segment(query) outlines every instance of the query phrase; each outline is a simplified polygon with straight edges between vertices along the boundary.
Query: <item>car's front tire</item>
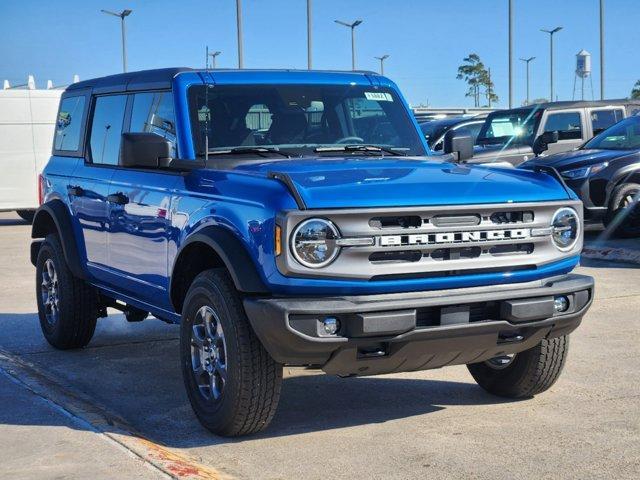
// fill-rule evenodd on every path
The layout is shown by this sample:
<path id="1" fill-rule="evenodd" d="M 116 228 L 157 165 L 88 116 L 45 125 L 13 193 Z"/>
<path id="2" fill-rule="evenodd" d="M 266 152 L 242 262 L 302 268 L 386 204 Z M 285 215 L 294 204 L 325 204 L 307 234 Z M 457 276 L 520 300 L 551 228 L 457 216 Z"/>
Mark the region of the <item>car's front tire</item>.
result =
<path id="1" fill-rule="evenodd" d="M 61 245 L 57 235 L 50 234 L 46 238 L 39 250 L 36 264 L 36 292 L 39 320 L 45 338 L 53 347 L 64 350 L 83 347 L 88 344 L 94 333 L 98 316 L 97 301 L 97 294 L 94 288 L 82 280 L 74 276 L 67 265 Z"/>
<path id="2" fill-rule="evenodd" d="M 622 238 L 631 238 L 640 237 L 640 184 L 634 183 L 626 183 L 617 187 L 612 194 L 612 198 L 610 207 L 604 222 L 606 227 L 613 230 L 613 235 Z"/>
<path id="3" fill-rule="evenodd" d="M 274 361 L 264 348 L 250 326 L 239 295 L 227 272 L 222 269 L 212 269 L 202 273 L 195 278 L 186 296 L 182 312 L 180 345 L 182 373 L 189 400 L 196 415 L 204 427 L 216 434 L 224 436 L 237 436 L 255 433 L 267 427 L 275 413 L 279 399 L 282 379 L 282 366 Z"/>
<path id="4" fill-rule="evenodd" d="M 481 387 L 488 392 L 495 395 L 510 398 L 527 398 L 543 392 L 550 388 L 560 376 L 568 351 L 569 339 L 568 335 L 555 338 L 542 340 L 539 344 L 530 349 L 511 356 L 497 357 L 484 362 L 467 365 L 472 376 Z"/>

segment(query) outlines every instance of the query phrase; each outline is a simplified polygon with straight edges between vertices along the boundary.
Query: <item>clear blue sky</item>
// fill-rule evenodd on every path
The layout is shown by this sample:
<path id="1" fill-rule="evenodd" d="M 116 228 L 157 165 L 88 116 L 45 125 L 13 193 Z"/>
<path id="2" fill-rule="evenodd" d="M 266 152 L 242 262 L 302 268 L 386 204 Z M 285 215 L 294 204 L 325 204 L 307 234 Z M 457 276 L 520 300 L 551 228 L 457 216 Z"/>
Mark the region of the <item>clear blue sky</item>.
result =
<path id="1" fill-rule="evenodd" d="M 100 8 L 115 10 L 130 8 L 135 12 L 127 19 L 129 70 L 171 66 L 203 66 L 205 45 L 223 52 L 218 61 L 218 67 L 236 67 L 235 0 L 0 0 L 0 78 L 22 83 L 30 72 L 41 86 L 47 78 L 58 84 L 68 83 L 75 72 L 83 79 L 119 72 L 121 68 L 120 26 L 118 19 L 99 13 Z M 507 0 L 314 0 L 314 68 L 350 69 L 350 31 L 332 21 L 337 18 L 349 21 L 361 18 L 364 22 L 357 30 L 357 67 L 364 69 L 378 69 L 378 62 L 372 57 L 390 53 L 385 73 L 397 82 L 411 104 L 428 103 L 433 106 L 471 105 L 471 100 L 464 97 L 466 86 L 455 78 L 457 68 L 463 57 L 472 52 L 478 53 L 492 73 L 501 107 L 507 104 Z M 583 48 L 592 53 L 595 96 L 599 94 L 598 0 L 515 0 L 515 103 L 520 104 L 525 97 L 525 68 L 519 57 L 537 56 L 532 64 L 531 97 L 548 96 L 549 53 L 548 36 L 538 30 L 562 25 L 565 29 L 556 36 L 556 92 L 561 99 L 571 99 L 576 53 Z M 275 67 L 306 68 L 306 0 L 243 0 L 245 40 L 245 66 L 249 68 Z M 640 0 L 606 0 L 607 63 L 606 94 L 610 98 L 627 96 L 636 80 L 640 78 Z"/>

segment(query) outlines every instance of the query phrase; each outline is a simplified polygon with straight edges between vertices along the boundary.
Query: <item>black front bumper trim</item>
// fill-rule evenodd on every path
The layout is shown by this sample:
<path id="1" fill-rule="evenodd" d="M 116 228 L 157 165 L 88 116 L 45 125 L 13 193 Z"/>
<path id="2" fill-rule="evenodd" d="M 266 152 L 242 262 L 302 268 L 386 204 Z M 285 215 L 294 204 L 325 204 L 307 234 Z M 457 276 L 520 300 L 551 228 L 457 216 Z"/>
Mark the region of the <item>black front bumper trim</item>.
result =
<path id="1" fill-rule="evenodd" d="M 365 375 L 436 368 L 446 365 L 474 363 L 500 355 L 515 353 L 531 348 L 543 339 L 568 334 L 577 327 L 593 300 L 594 283 L 592 277 L 572 274 L 529 283 L 397 294 L 323 298 L 245 298 L 244 306 L 254 330 L 272 357 L 282 364 L 320 366 L 325 372 L 343 375 Z M 337 335 L 326 335 L 320 327 L 324 317 L 336 317 L 342 323 Z M 569 298 L 569 310 L 560 314 L 553 312 L 553 298 L 560 294 Z"/>

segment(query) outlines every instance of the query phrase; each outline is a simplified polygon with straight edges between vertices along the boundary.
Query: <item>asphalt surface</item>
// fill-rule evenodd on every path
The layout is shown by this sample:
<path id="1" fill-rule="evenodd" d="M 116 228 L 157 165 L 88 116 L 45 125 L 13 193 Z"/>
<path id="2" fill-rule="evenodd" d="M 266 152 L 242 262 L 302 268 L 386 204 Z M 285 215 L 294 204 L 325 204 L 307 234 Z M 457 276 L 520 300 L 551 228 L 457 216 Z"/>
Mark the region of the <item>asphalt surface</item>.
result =
<path id="1" fill-rule="evenodd" d="M 81 351 L 62 352 L 51 349 L 40 334 L 34 298 L 34 270 L 28 261 L 29 227 L 11 214 L 0 214 L 0 266 L 3 276 L 0 300 L 0 351 L 48 377 L 36 395 L 21 381 L 20 369 L 5 374 L 0 368 L 0 478 L 155 478 L 162 474 L 137 458 L 137 448 L 117 445 L 75 409 L 65 403 L 77 395 L 100 407 L 101 414 L 121 418 L 129 426 L 123 436 L 141 437 L 227 476 L 262 479 L 387 478 L 581 478 L 639 478 L 640 467 L 640 266 L 589 260 L 578 271 L 597 277 L 596 301 L 578 330 L 571 336 L 571 351 L 562 377 L 548 392 L 526 401 L 510 402 L 488 395 L 478 388 L 464 367 L 364 378 L 344 379 L 287 369 L 279 409 L 269 430 L 257 436 L 231 440 L 213 436 L 201 428 L 190 408 L 183 388 L 178 361 L 178 328 L 152 319 L 136 324 L 128 324 L 116 313 L 99 322 L 97 332 L 89 346 Z M 174 475 L 188 478 L 191 471 L 183 468 Z"/>

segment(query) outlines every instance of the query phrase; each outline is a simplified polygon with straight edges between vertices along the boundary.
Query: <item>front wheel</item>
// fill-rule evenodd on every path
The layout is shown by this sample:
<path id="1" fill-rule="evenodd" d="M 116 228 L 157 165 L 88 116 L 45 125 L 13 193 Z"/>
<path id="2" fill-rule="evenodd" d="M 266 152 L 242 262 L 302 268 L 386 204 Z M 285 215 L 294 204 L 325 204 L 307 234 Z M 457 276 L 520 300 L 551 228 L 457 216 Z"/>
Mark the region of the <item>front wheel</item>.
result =
<path id="1" fill-rule="evenodd" d="M 623 238 L 631 238 L 640 237 L 640 184 L 632 183 L 627 183 L 619 186 L 615 189 L 612 195 L 611 205 L 605 219 L 605 227 L 613 229 L 613 235 Z"/>
<path id="2" fill-rule="evenodd" d="M 542 340 L 539 344 L 528 350 L 513 355 L 496 357 L 483 362 L 467 365 L 472 376 L 483 389 L 494 395 L 511 398 L 527 398 L 543 392 L 550 388 L 559 377 L 565 362 L 568 350 L 569 340 L 568 335 L 555 338 Z"/>
<path id="3" fill-rule="evenodd" d="M 201 423 L 212 432 L 224 436 L 237 436 L 255 433 L 267 427 L 276 411 L 282 382 L 282 366 L 274 361 L 264 348 L 250 326 L 238 293 L 227 272 L 221 269 L 211 269 L 198 275 L 188 291 L 183 308 L 181 324 L 181 363 L 184 382 L 191 405 Z"/>

